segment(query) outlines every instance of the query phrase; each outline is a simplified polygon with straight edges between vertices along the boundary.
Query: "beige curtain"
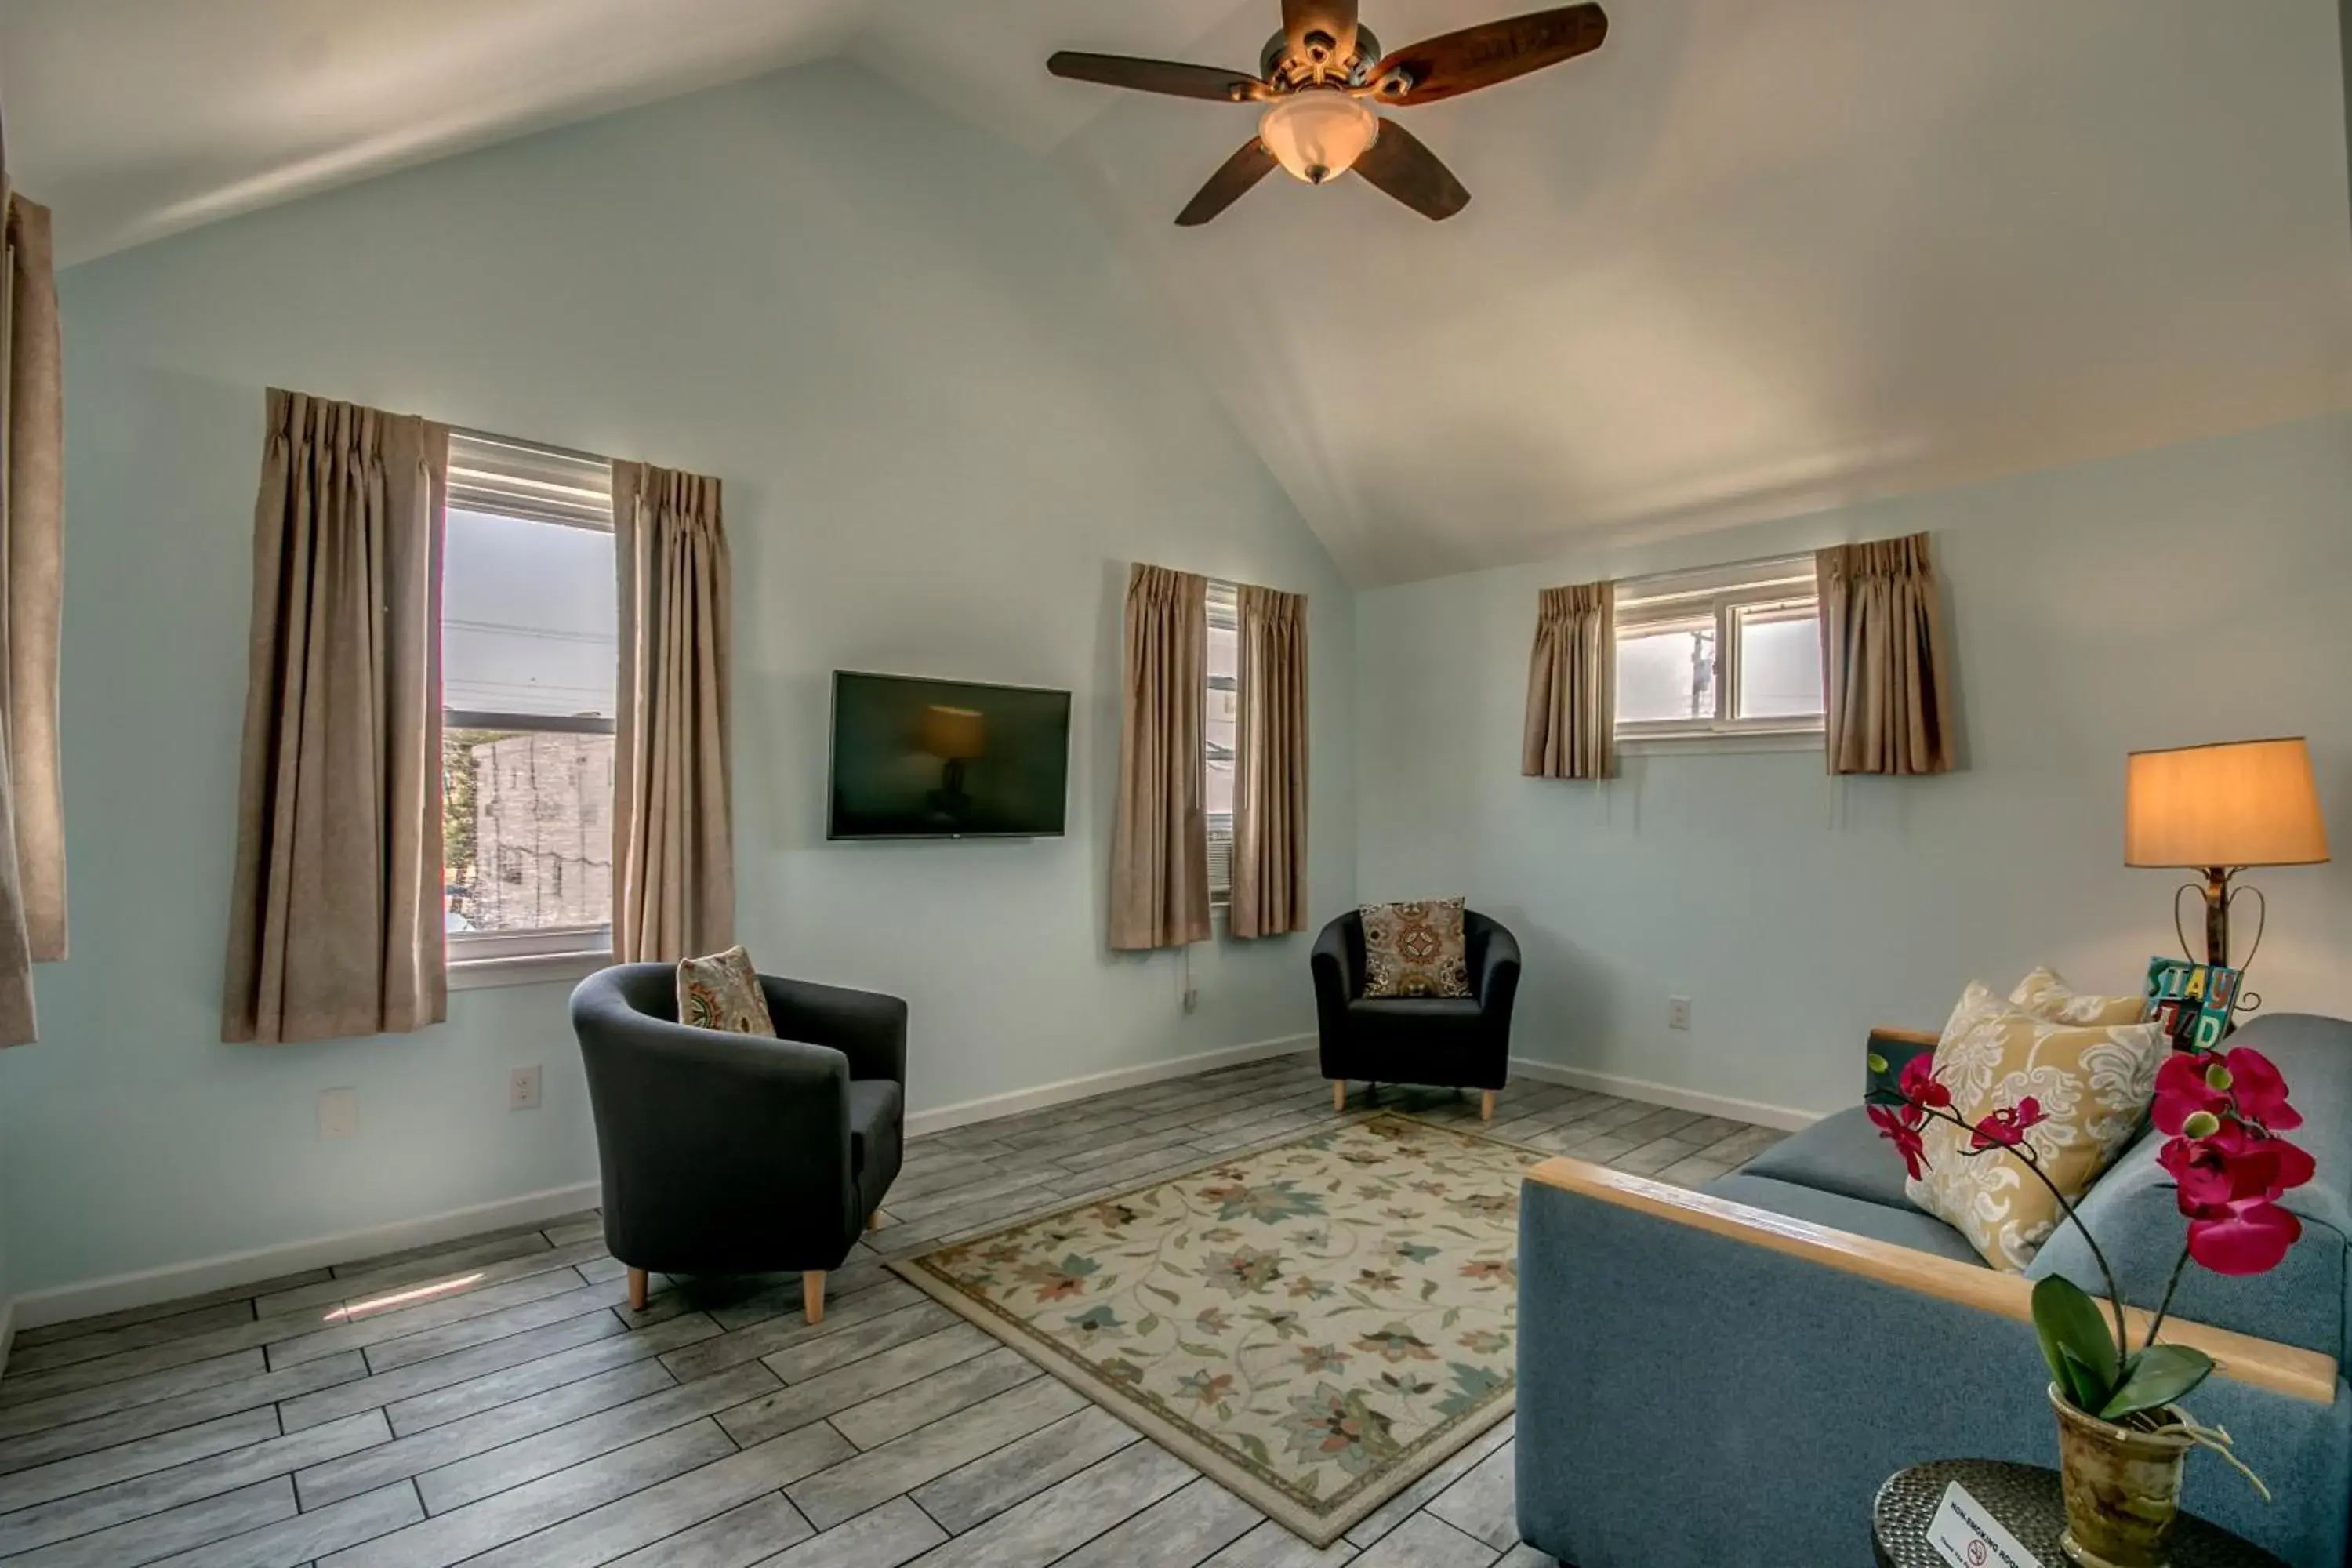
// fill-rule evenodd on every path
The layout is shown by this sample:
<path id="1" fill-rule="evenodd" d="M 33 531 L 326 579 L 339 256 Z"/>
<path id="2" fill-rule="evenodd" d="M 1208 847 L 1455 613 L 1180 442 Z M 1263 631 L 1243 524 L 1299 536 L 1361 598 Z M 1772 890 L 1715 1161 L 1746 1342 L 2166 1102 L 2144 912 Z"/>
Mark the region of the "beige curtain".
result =
<path id="1" fill-rule="evenodd" d="M 11 192 L 0 174 L 0 210 L 5 210 L 5 247 L 0 247 L 0 1046 L 29 1042 L 36 1031 L 30 963 L 63 959 L 67 952 L 65 855 L 57 726 L 63 471 L 61 356 L 47 210 Z"/>
<path id="2" fill-rule="evenodd" d="M 1956 741 L 1948 687 L 1948 656 L 1941 591 L 1930 558 L 1928 535 L 1828 547 L 1816 556 L 1826 714 L 1826 759 L 1830 773 L 1921 774 L 1948 772 L 1955 766 Z"/>
<path id="3" fill-rule="evenodd" d="M 1122 951 L 1179 946 L 1210 937 L 1203 742 L 1207 644 L 1206 578 L 1138 563 L 1131 570 L 1126 605 L 1123 706 L 1110 890 L 1109 945 Z"/>
<path id="4" fill-rule="evenodd" d="M 439 611 L 447 431 L 423 419 L 271 389 L 256 516 L 252 611 L 237 847 L 225 981 L 223 1039 L 274 1043 L 412 1030 L 446 1017 L 443 879 Z"/>
<path id="5" fill-rule="evenodd" d="M 1605 582 L 1542 590 L 1530 661 L 1523 738 L 1522 773 L 1525 776 L 1584 780 L 1607 778 L 1614 774 L 1614 584 Z"/>
<path id="6" fill-rule="evenodd" d="M 1306 596 L 1244 584 L 1237 589 L 1239 649 L 1237 745 L 1230 923 L 1234 937 L 1254 938 L 1302 931 L 1307 923 L 1308 721 L 1307 716 L 1307 616 Z"/>
<path id="7" fill-rule="evenodd" d="M 667 962 L 719 952 L 733 944 L 734 879 L 731 842 L 730 569 L 719 479 L 620 461 L 612 466 L 621 626 L 614 773 L 614 957 L 621 962 Z"/>

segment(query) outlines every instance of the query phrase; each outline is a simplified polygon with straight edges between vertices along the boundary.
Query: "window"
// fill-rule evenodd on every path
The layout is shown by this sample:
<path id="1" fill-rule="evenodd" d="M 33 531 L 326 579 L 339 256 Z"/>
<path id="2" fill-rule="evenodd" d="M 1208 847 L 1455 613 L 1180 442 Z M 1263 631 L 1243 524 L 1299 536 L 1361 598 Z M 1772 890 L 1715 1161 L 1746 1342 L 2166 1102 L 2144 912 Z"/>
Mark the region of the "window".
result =
<path id="1" fill-rule="evenodd" d="M 618 619 L 607 462 L 469 434 L 452 433 L 443 600 L 445 903 L 451 963 L 610 953 L 613 875 L 611 817 Z"/>
<path id="2" fill-rule="evenodd" d="M 1731 736 L 1761 738 L 1820 732 L 1823 723 L 1822 679 L 1819 647 L 1819 609 L 1811 559 L 1797 557 L 1713 571 L 1627 580 L 1618 584 L 1616 620 L 1616 733 L 1620 741 Z"/>
<path id="3" fill-rule="evenodd" d="M 1236 587 L 1231 583 L 1211 582 L 1208 590 L 1207 689 L 1205 693 L 1204 745 L 1206 775 L 1204 806 L 1207 822 L 1210 895 L 1213 907 L 1230 904 L 1235 768 L 1238 737 L 1239 636 Z"/>

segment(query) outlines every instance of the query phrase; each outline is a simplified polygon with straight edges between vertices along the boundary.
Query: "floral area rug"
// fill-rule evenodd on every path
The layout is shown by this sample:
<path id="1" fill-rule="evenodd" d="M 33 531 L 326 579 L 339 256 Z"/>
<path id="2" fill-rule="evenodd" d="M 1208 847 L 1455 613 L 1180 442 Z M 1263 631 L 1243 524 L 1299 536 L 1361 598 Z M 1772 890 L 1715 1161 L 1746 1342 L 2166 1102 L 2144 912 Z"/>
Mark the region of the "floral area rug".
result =
<path id="1" fill-rule="evenodd" d="M 1517 1205 L 1521 1173 L 1544 1156 L 1466 1131 L 1384 1113 L 1228 1157 L 1216 1163 L 900 1261 L 899 1273 L 1317 1545 L 1325 1545 L 1512 1409 L 1515 1390 Z"/>

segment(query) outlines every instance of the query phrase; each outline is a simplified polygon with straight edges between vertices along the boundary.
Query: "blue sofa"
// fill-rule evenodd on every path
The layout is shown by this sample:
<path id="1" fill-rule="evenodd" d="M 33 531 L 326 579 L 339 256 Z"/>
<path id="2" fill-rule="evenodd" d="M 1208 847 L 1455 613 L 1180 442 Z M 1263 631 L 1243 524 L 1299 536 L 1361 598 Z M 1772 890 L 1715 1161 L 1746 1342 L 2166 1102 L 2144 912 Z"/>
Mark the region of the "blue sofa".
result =
<path id="1" fill-rule="evenodd" d="M 1696 1194 L 1564 1158 L 1531 1170 L 1522 1200 L 1517 1463 L 1518 1523 L 1528 1543 L 1577 1568 L 1706 1568 L 1750 1561 L 1870 1565 L 1869 1510 L 1877 1486 L 1895 1469 L 1930 1458 L 1979 1457 L 2056 1464 L 2055 1429 L 2027 1303 L 2031 1279 L 2054 1270 L 2100 1293 L 2098 1273 L 2072 1227 L 2062 1227 L 2023 1278 L 1988 1268 L 1959 1235 L 1905 1200 L 1901 1161 L 1857 1108 L 1826 1119 Z M 2225 1368 L 2186 1402 L 2201 1419 L 2225 1426 L 2276 1497 L 2268 1506 L 2218 1458 L 2192 1454 L 2184 1504 L 2303 1568 L 2346 1568 L 2352 1501 L 2352 1396 L 2343 1372 L 2352 1338 L 2352 1022 L 2283 1014 L 2252 1021 L 2235 1037 L 2278 1063 L 2306 1121 L 2294 1137 L 2316 1157 L 2316 1179 L 2288 1196 L 2305 1230 L 2284 1265 L 2269 1275 L 2231 1280 L 2191 1268 L 2173 1308 L 2184 1339 L 2205 1331 Z M 2127 1149 L 2081 1205 L 2135 1303 L 2152 1306 L 2179 1246 L 2181 1225 L 2152 1133 Z"/>

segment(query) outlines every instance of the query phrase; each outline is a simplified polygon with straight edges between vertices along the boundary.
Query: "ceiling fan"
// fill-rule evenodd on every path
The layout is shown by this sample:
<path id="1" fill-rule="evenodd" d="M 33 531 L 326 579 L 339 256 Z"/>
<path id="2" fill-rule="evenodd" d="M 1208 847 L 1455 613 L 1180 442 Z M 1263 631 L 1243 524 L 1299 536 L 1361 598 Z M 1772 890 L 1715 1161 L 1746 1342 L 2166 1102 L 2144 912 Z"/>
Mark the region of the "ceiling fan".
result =
<path id="1" fill-rule="evenodd" d="M 1467 27 L 1382 55 L 1374 35 L 1358 21 L 1358 0 L 1282 0 L 1284 26 L 1265 47 L 1259 74 L 1138 58 L 1062 51 L 1050 57 L 1047 68 L 1057 77 L 1174 96 L 1265 104 L 1258 132 L 1213 175 L 1175 220 L 1181 226 L 1201 225 L 1214 217 L 1278 165 L 1303 181 L 1318 185 L 1352 169 L 1381 191 L 1434 221 L 1452 216 L 1467 204 L 1470 195 L 1444 163 L 1403 127 L 1372 111 L 1368 103 L 1402 108 L 1432 102 L 1499 83 L 1594 50 L 1607 36 L 1607 18 L 1599 4 L 1575 5 Z"/>

